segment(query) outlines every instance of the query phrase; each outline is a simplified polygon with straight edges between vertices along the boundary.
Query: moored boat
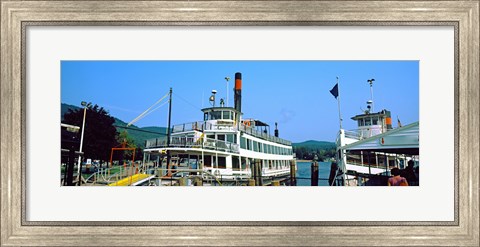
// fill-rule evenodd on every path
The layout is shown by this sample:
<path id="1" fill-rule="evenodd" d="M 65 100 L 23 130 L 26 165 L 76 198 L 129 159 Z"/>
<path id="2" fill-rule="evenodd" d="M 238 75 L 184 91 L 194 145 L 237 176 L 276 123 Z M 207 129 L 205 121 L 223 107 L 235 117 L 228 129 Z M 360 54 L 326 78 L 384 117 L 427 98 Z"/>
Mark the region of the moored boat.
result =
<path id="1" fill-rule="evenodd" d="M 203 120 L 194 122 L 174 125 L 169 136 L 146 140 L 146 147 L 144 151 L 144 170 L 157 174 L 158 178 L 157 185 L 167 184 L 194 185 L 265 185 L 291 184 L 290 174 L 295 171 L 295 166 L 291 141 L 279 138 L 277 124 L 272 136 L 270 126 L 261 120 L 250 118 L 244 119 L 241 107 L 242 73 L 235 73 L 234 107 L 226 107 L 222 100 L 219 106 L 215 106 L 215 90 L 210 98 L 212 106 L 201 110 L 203 114 Z"/>
<path id="2" fill-rule="evenodd" d="M 407 163 L 413 164 L 414 167 L 408 167 L 409 170 L 419 166 L 419 121 L 403 126 L 398 122 L 397 128 L 392 128 L 391 112 L 385 109 L 378 112 L 371 112 L 373 100 L 367 101 L 367 110 L 362 113 L 351 118 L 353 120 L 357 122 L 358 129 L 352 130 L 346 130 L 341 127 L 336 139 L 337 150 L 336 159 L 338 163 L 333 172 L 334 177 L 331 181 L 332 185 L 343 185 L 347 186 L 366 185 L 375 185 L 386 186 L 389 175 L 392 168 L 407 169 Z M 418 185 L 418 174 L 417 178 L 411 181 L 411 185 Z"/>

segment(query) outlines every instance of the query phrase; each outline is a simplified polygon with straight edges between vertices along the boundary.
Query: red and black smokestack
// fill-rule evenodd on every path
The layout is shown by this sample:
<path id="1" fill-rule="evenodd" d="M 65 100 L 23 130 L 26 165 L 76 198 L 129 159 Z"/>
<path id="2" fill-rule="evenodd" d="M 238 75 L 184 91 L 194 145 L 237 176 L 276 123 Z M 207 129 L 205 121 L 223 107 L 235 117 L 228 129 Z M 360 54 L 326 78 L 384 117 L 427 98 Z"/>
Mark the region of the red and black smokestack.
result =
<path id="1" fill-rule="evenodd" d="M 242 81 L 242 77 L 241 73 L 237 72 L 235 75 L 235 79 L 234 98 L 234 107 L 237 111 L 241 113 L 241 99 Z"/>

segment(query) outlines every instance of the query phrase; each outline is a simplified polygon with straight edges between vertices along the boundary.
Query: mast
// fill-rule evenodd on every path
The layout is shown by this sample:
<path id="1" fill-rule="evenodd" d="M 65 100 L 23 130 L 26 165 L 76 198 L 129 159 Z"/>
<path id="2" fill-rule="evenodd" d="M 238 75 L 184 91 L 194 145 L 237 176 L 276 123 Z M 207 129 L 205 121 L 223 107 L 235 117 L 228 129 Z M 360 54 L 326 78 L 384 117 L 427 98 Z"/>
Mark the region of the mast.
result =
<path id="1" fill-rule="evenodd" d="M 372 78 L 372 79 L 367 80 L 367 81 L 370 85 L 371 101 L 371 111 L 369 112 L 374 112 L 374 108 L 373 93 L 373 82 L 376 80 Z"/>
<path id="2" fill-rule="evenodd" d="M 340 100 L 340 94 L 338 93 L 337 101 L 338 105 L 339 119 L 340 129 L 342 129 L 342 119 L 341 115 Z M 337 83 L 337 87 L 339 88 L 339 78 L 337 75 L 336 79 Z"/>
<path id="3" fill-rule="evenodd" d="M 171 116 L 172 98 L 172 88 L 170 88 L 169 95 L 169 111 L 168 118 L 167 137 L 167 147 L 171 146 L 170 145 L 171 133 Z M 171 159 L 169 150 L 167 148 L 167 175 L 171 175 L 170 164 Z"/>

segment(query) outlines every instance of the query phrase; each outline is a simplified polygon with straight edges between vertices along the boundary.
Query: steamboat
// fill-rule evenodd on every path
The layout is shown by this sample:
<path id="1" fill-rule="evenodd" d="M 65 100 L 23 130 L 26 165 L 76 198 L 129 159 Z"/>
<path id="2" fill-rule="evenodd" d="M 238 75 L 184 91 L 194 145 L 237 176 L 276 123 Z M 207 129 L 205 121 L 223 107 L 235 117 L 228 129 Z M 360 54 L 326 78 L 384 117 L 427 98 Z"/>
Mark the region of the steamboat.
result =
<path id="1" fill-rule="evenodd" d="M 211 107 L 202 109 L 203 120 L 189 123 L 178 124 L 168 129 L 168 136 L 147 140 L 144 155 L 143 170 L 155 176 L 158 179 L 150 180 L 151 185 L 197 185 L 208 186 L 227 185 L 231 186 L 252 185 L 260 186 L 269 185 L 288 185 L 294 182 L 294 177 L 296 166 L 291 142 L 279 137 L 277 122 L 272 136 L 269 124 L 254 118 L 243 118 L 242 107 L 242 73 L 235 73 L 234 107 L 225 106 L 223 98 L 220 102 L 219 106 L 215 106 L 215 89 L 210 97 Z"/>

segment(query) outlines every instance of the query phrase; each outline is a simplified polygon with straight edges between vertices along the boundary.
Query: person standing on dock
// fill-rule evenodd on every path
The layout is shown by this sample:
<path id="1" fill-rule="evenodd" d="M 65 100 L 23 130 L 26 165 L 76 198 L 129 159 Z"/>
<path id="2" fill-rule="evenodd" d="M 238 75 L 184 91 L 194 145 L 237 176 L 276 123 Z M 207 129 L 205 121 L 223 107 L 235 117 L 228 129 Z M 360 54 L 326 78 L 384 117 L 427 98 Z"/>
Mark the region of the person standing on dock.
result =
<path id="1" fill-rule="evenodd" d="M 406 178 L 400 176 L 401 171 L 397 168 L 392 168 L 391 170 L 391 174 L 394 176 L 388 179 L 388 186 L 408 186 L 408 183 Z"/>
<path id="2" fill-rule="evenodd" d="M 408 166 L 402 171 L 401 176 L 402 176 L 406 178 L 409 185 L 414 185 L 417 180 L 418 180 L 415 174 L 414 167 L 414 162 L 413 160 L 409 160 L 408 162 Z"/>

